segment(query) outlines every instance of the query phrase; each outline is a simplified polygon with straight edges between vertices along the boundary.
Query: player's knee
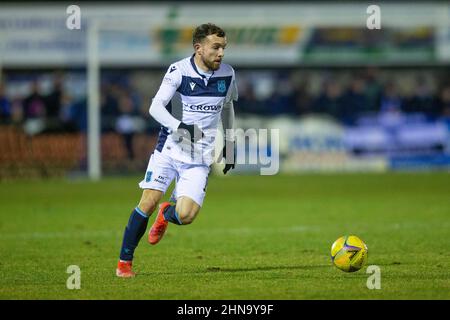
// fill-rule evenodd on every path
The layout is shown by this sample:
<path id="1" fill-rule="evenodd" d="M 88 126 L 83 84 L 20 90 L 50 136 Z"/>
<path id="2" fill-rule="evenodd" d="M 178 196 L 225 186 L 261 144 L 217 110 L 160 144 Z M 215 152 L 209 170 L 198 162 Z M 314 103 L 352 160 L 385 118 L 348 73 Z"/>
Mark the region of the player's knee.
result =
<path id="1" fill-rule="evenodd" d="M 196 216 L 185 216 L 182 218 L 180 218 L 183 225 L 187 225 L 191 224 L 194 221 L 195 217 Z"/>
<path id="2" fill-rule="evenodd" d="M 198 214 L 198 210 L 194 209 L 186 210 L 185 208 L 184 210 L 182 209 L 178 214 L 180 219 L 184 226 L 192 223 L 197 215 Z"/>
<path id="3" fill-rule="evenodd" d="M 159 200 L 149 197 L 142 199 L 141 200 L 138 205 L 139 209 L 148 215 L 151 215 L 157 207 L 158 201 Z"/>
<path id="4" fill-rule="evenodd" d="M 144 190 L 142 196 L 138 205 L 139 209 L 149 216 L 154 212 L 163 194 L 161 191 L 153 190 L 147 189 L 149 190 Z"/>
<path id="5" fill-rule="evenodd" d="M 147 200 L 145 201 L 141 201 L 138 206 L 140 210 L 144 212 L 145 214 L 150 215 L 156 209 L 157 203 L 156 201 L 152 200 Z"/>

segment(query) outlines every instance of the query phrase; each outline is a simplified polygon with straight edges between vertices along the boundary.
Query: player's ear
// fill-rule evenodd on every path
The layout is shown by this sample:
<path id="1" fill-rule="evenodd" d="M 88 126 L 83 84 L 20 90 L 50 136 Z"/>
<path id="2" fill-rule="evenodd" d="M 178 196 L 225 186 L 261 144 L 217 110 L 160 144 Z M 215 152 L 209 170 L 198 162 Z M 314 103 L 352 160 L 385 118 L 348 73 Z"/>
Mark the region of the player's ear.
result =
<path id="1" fill-rule="evenodd" d="M 201 54 L 202 52 L 201 48 L 202 50 L 202 48 L 201 44 L 197 42 L 197 43 L 194 44 L 194 49 L 196 54 L 197 53 Z"/>

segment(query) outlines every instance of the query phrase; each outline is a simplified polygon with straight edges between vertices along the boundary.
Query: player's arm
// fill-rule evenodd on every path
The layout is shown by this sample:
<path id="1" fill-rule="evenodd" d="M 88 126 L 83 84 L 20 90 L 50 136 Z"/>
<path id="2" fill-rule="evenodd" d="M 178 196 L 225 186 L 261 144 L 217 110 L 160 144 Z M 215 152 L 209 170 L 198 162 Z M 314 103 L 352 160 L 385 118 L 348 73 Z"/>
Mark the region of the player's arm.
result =
<path id="1" fill-rule="evenodd" d="M 225 167 L 222 173 L 226 174 L 230 169 L 234 169 L 235 165 L 235 144 L 234 129 L 233 131 L 234 125 L 234 118 L 235 118 L 233 102 L 230 101 L 225 104 L 221 114 L 222 123 L 225 136 L 224 146 L 222 152 L 222 156 L 225 160 Z"/>
<path id="2" fill-rule="evenodd" d="M 225 140 L 234 141 L 234 123 L 235 115 L 233 101 L 238 101 L 238 92 L 236 83 L 235 78 L 234 71 L 233 69 L 232 81 L 229 90 L 227 94 L 221 115 L 223 128 L 225 135 Z"/>
<path id="3" fill-rule="evenodd" d="M 230 102 L 225 103 L 221 114 L 222 123 L 226 141 L 234 141 L 234 123 L 235 115 L 233 101 L 228 101 Z"/>
<path id="4" fill-rule="evenodd" d="M 222 155 L 225 160 L 225 167 L 222 173 L 226 174 L 230 169 L 235 169 L 235 158 L 236 150 L 235 146 L 234 127 L 234 123 L 235 115 L 233 101 L 238 99 L 237 88 L 234 78 L 234 70 L 233 72 L 233 77 L 231 87 L 227 96 L 225 104 L 221 114 L 222 123 L 225 136 L 224 147 L 222 153 Z"/>
<path id="5" fill-rule="evenodd" d="M 157 93 L 153 99 L 149 111 L 150 115 L 158 122 L 162 125 L 170 129 L 172 132 L 177 131 L 182 135 L 194 142 L 195 134 L 196 130 L 200 130 L 193 125 L 188 125 L 173 117 L 166 108 L 167 104 L 170 102 L 181 83 L 181 74 L 177 67 L 172 65 L 167 72 Z"/>
<path id="6" fill-rule="evenodd" d="M 172 65 L 169 69 L 165 75 L 158 91 L 152 101 L 149 111 L 150 114 L 157 122 L 173 131 L 177 130 L 181 122 L 172 116 L 166 107 L 173 97 L 177 89 L 181 83 L 181 74 L 176 66 Z"/>

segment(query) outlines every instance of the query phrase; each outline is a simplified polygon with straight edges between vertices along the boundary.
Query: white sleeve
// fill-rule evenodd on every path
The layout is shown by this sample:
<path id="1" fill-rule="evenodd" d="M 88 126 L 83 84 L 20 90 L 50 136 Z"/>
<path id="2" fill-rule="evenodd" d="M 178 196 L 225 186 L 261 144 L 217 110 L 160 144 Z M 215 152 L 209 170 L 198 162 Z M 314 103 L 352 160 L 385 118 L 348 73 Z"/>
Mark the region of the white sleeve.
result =
<path id="1" fill-rule="evenodd" d="M 234 127 L 234 116 L 235 118 L 234 110 L 233 101 L 230 101 L 225 104 L 221 114 L 223 129 L 225 136 L 225 140 L 230 141 L 234 141 L 234 135 L 233 130 L 226 130 L 229 129 L 233 129 Z"/>
<path id="2" fill-rule="evenodd" d="M 164 77 L 160 87 L 158 91 L 152 101 L 149 111 L 150 115 L 157 121 L 164 126 L 168 128 L 173 131 L 176 130 L 181 122 L 172 116 L 166 108 L 167 105 L 170 101 L 181 83 L 182 76 L 180 71 L 176 65 L 171 65 L 168 70 Z"/>
<path id="3" fill-rule="evenodd" d="M 238 91 L 236 82 L 235 77 L 235 73 L 233 68 L 232 70 L 232 78 L 229 89 L 228 90 L 227 95 L 225 100 L 225 104 L 229 103 L 227 102 L 237 101 L 238 99 Z"/>

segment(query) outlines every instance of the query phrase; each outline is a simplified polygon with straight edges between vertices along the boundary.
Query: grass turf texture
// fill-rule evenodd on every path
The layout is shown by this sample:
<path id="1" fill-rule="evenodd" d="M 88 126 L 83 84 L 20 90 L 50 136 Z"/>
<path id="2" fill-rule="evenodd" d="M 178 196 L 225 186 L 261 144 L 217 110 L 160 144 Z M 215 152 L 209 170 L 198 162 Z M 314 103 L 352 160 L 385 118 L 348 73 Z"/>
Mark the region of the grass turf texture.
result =
<path id="1" fill-rule="evenodd" d="M 203 209 L 193 224 L 188 226 L 170 225 L 163 240 L 156 246 L 147 245 L 145 234 L 136 252 L 134 266 L 139 275 L 133 279 L 120 279 L 114 275 L 124 228 L 141 194 L 137 184 L 139 178 L 107 178 L 98 183 L 58 181 L 8 182 L 0 184 L 0 299 L 450 299 L 450 179 L 447 173 L 386 174 L 344 174 L 328 175 L 211 177 Z M 365 273 L 367 266 L 355 273 L 344 273 L 333 266 L 330 259 L 330 246 L 340 235 L 356 234 L 365 241 L 369 249 L 368 265 L 378 265 L 381 270 L 381 290 L 370 290 L 365 286 L 369 275 Z M 81 290 L 67 290 L 68 265 L 78 265 L 81 269 Z M 155 214 L 150 218 L 149 227 L 153 222 Z"/>

